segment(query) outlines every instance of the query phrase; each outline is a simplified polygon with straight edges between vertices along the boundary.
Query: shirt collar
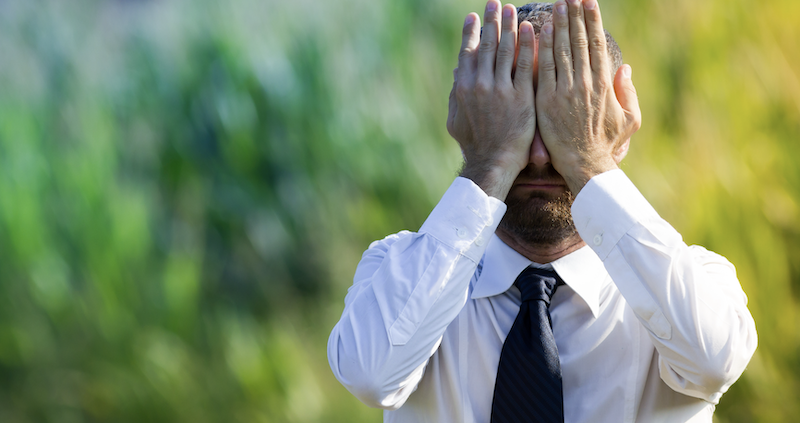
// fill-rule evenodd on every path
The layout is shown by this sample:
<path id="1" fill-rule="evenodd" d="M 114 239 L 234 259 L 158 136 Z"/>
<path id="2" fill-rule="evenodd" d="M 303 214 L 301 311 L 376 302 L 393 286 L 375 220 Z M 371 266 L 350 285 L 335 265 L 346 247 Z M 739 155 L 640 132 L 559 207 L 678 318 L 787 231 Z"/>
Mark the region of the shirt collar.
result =
<path id="1" fill-rule="evenodd" d="M 604 283 L 608 280 L 608 274 L 602 262 L 590 247 L 586 246 L 546 265 L 539 264 L 529 260 L 507 245 L 495 235 L 491 239 L 484 255 L 482 270 L 475 284 L 471 298 L 476 299 L 502 294 L 510 288 L 519 274 L 527 267 L 531 266 L 554 269 L 562 279 L 587 305 L 596 318 L 598 314 L 600 293 Z"/>

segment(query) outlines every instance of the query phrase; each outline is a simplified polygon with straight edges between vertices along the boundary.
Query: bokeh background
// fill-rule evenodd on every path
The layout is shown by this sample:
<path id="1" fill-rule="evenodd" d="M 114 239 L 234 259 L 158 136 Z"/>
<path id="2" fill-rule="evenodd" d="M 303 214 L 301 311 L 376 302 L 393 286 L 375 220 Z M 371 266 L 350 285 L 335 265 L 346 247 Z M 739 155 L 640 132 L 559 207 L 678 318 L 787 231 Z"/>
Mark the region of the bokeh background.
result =
<path id="1" fill-rule="evenodd" d="M 328 367 L 325 350 L 328 333 L 337 320 L 358 259 L 370 241 L 402 229 L 417 230 L 457 172 L 462 157 L 445 130 L 447 103 L 464 15 L 483 9 L 483 0 L 265 0 L 0 0 L 0 422 L 379 422 L 380 412 L 363 406 L 335 381 Z M 718 405 L 717 422 L 790 422 L 800 414 L 800 54 L 800 2 L 727 0 L 602 0 L 605 25 L 618 40 L 639 91 L 644 120 L 623 168 L 660 213 L 692 244 L 701 244 L 728 257 L 736 265 L 760 334 L 759 348 L 747 371 Z"/>

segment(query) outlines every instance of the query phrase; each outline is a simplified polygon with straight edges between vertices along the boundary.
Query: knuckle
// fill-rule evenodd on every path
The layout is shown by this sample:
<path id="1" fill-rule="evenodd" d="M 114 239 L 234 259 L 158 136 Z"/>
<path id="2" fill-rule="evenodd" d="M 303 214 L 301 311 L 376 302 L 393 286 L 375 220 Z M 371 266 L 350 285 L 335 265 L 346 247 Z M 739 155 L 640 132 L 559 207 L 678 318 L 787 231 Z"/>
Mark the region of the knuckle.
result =
<path id="1" fill-rule="evenodd" d="M 506 59 L 513 58 L 514 54 L 513 46 L 510 46 L 503 43 L 502 42 L 497 51 L 497 58 L 498 60 L 502 59 Z"/>
<path id="2" fill-rule="evenodd" d="M 514 100 L 516 96 L 516 92 L 513 85 L 510 80 L 506 80 L 497 84 L 497 93 L 499 98 L 504 101 L 510 101 Z"/>
<path id="3" fill-rule="evenodd" d="M 574 35 L 571 39 L 571 41 L 574 47 L 583 48 L 589 47 L 588 46 L 588 41 L 585 35 L 581 33 Z"/>
<path id="4" fill-rule="evenodd" d="M 540 70 L 544 71 L 545 72 L 555 72 L 556 68 L 555 63 L 552 61 L 540 61 L 539 64 Z"/>
<path id="5" fill-rule="evenodd" d="M 460 142 L 463 138 L 460 132 L 453 122 L 448 125 L 448 132 L 452 138 Z"/>
<path id="6" fill-rule="evenodd" d="M 481 39 L 480 43 L 479 48 L 481 51 L 485 51 L 494 49 L 497 42 L 496 37 L 493 37 L 485 33 L 484 34 L 484 35 Z"/>
<path id="7" fill-rule="evenodd" d="M 469 95 L 470 94 L 470 90 L 466 85 L 462 84 L 458 84 L 458 85 L 455 89 L 455 95 L 458 100 L 463 102 Z"/>
<path id="8" fill-rule="evenodd" d="M 605 51 L 606 45 L 606 41 L 604 37 L 592 37 L 591 40 L 591 46 L 593 49 L 597 49 L 599 51 Z"/>
<path id="9" fill-rule="evenodd" d="M 591 93 L 592 87 L 592 81 L 586 78 L 579 74 L 575 74 L 573 81 L 573 89 L 582 95 L 587 95 Z"/>
<path id="10" fill-rule="evenodd" d="M 532 69 L 533 64 L 529 57 L 525 56 L 520 56 L 519 58 L 518 56 L 516 67 L 518 72 L 521 71 L 527 71 L 531 69 Z"/>
<path id="11" fill-rule="evenodd" d="M 489 81 L 485 79 L 481 79 L 475 82 L 475 93 L 481 95 L 485 95 L 491 93 L 493 89 L 493 84 Z"/>
<path id="12" fill-rule="evenodd" d="M 560 58 L 571 59 L 572 53 L 571 55 L 571 50 L 570 46 L 564 44 L 560 45 L 559 45 L 554 48 L 554 54 L 555 56 Z"/>
<path id="13" fill-rule="evenodd" d="M 468 48 L 463 48 L 459 53 L 459 57 L 458 55 L 459 61 L 461 61 L 467 59 L 471 56 L 472 56 L 474 52 L 472 49 Z"/>
<path id="14" fill-rule="evenodd" d="M 641 113 L 635 113 L 634 112 L 632 125 L 634 132 L 639 130 L 641 127 L 642 122 L 642 118 Z"/>

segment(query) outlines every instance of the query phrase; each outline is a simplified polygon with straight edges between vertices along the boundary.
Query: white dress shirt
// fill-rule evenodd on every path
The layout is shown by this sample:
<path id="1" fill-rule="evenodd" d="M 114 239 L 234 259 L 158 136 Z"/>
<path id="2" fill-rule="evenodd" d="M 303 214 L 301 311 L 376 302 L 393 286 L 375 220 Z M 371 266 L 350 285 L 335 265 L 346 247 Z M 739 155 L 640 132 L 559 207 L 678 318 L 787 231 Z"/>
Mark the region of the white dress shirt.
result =
<path id="1" fill-rule="evenodd" d="M 571 212 L 578 232 L 588 245 L 543 267 L 552 267 L 566 283 L 556 291 L 550 309 L 563 376 L 565 422 L 711 422 L 715 404 L 746 367 L 757 345 L 756 330 L 733 266 L 726 259 L 699 246 L 687 246 L 677 232 L 657 214 L 620 169 L 595 176 L 576 196 Z M 519 310 L 520 295 L 513 283 L 522 269 L 534 264 L 493 235 L 506 209 L 504 203 L 487 195 L 470 180 L 457 177 L 417 234 L 405 231 L 372 243 L 357 267 L 353 285 L 348 291 L 342 316 L 332 332 L 328 344 L 329 363 L 337 379 L 366 405 L 383 408 L 385 422 L 489 422 L 500 351 Z"/>

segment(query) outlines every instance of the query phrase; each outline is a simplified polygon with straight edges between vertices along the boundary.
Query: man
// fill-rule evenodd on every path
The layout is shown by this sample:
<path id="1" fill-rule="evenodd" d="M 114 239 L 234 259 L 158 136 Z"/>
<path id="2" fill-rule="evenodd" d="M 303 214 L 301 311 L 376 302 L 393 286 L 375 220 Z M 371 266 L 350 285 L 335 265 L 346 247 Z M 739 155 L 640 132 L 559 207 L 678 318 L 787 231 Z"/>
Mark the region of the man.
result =
<path id="1" fill-rule="evenodd" d="M 745 369 L 756 347 L 755 327 L 732 265 L 722 257 L 697 246 L 687 246 L 676 231 L 657 214 L 618 167 L 641 120 L 629 65 L 612 71 L 597 0 L 559 0 L 553 5 L 531 4 L 518 11 L 527 20 L 518 26 L 515 7 L 491 0 L 487 3 L 482 34 L 476 13 L 466 16 L 447 129 L 461 146 L 465 161 L 461 176 L 455 180 L 417 234 L 405 231 L 373 243 L 363 256 L 345 300 L 345 311 L 329 338 L 329 363 L 338 380 L 367 405 L 384 408 L 387 422 L 569 421 L 573 422 L 711 422 L 715 403 Z"/>

